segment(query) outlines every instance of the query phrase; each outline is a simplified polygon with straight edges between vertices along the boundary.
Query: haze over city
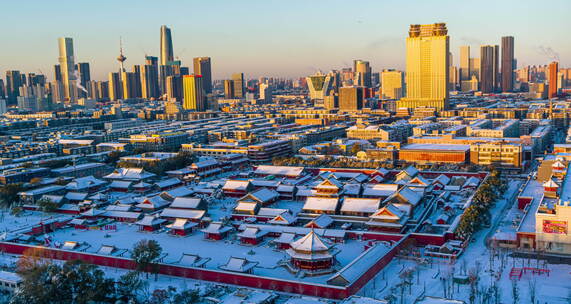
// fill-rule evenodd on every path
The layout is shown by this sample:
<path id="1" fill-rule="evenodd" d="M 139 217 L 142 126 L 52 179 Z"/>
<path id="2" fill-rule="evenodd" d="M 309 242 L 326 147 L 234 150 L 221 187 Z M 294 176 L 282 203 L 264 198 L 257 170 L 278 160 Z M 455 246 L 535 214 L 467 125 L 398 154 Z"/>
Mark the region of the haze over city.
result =
<path id="1" fill-rule="evenodd" d="M 223 79 L 239 69 L 251 77 L 268 76 L 297 77 L 320 70 L 326 71 L 346 66 L 354 58 L 367 58 L 375 69 L 391 68 L 404 69 L 404 36 L 409 23 L 447 22 L 450 32 L 451 50 L 456 56 L 460 45 L 498 44 L 500 37 L 509 34 L 517 37 L 518 65 L 545 64 L 551 60 L 551 52 L 560 54 L 561 64 L 568 64 L 570 59 L 563 55 L 571 52 L 571 41 L 562 37 L 559 30 L 571 27 L 571 21 L 568 17 L 571 3 L 565 0 L 543 1 L 481 1 L 468 5 L 460 1 L 447 0 L 425 1 L 310 1 L 181 1 L 45 1 L 35 0 L 21 2 L 7 2 L 3 4 L 0 26 L 6 30 L 2 32 L 3 49 L 0 53 L 0 70 L 15 69 L 46 72 L 57 59 L 58 51 L 54 41 L 61 36 L 74 38 L 77 60 L 91 63 L 93 79 L 106 80 L 108 71 L 116 69 L 119 37 L 123 37 L 128 65 L 141 64 L 145 54 L 158 55 L 158 29 L 163 23 L 172 28 L 175 56 L 186 62 L 198 56 L 212 56 L 214 79 Z"/>

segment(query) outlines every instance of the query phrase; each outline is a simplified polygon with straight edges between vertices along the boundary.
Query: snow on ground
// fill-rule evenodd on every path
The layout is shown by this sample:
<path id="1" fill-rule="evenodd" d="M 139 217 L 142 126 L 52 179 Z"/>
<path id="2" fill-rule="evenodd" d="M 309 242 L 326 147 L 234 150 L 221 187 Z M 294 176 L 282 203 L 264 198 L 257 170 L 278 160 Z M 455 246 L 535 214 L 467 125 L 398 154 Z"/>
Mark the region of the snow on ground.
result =
<path id="1" fill-rule="evenodd" d="M 509 251 L 497 252 L 494 259 L 490 259 L 491 251 L 485 247 L 485 238 L 494 227 L 480 230 L 455 264 L 439 259 L 426 260 L 420 263 L 410 259 L 396 258 L 360 291 L 360 295 L 381 299 L 392 295 L 396 297 L 398 303 L 414 303 L 415 299 L 423 295 L 439 297 L 444 297 L 443 279 L 450 281 L 453 275 L 464 275 L 476 270 L 479 274 L 478 289 L 482 295 L 493 283 L 497 282 L 501 303 L 513 303 L 513 285 L 510 276 L 511 267 L 529 267 L 546 268 L 551 271 L 549 276 L 534 274 L 528 272 L 522 275 L 521 279 L 516 280 L 519 297 L 519 303 L 530 303 L 531 291 L 534 284 L 536 291 L 536 299 L 541 303 L 569 303 L 569 297 L 571 293 L 571 265 L 561 265 L 547 264 L 542 261 L 538 262 L 533 259 L 513 258 L 509 255 Z M 510 198 L 522 183 L 519 181 L 512 181 L 504 195 L 504 199 L 499 200 L 492 211 L 494 223 L 504 219 L 507 210 L 511 208 L 515 201 L 508 202 L 505 198 Z M 449 297 L 470 303 L 470 285 L 455 284 L 452 289 L 452 293 Z M 401 290 L 398 285 L 402 282 L 400 275 L 404 273 L 412 269 L 411 287 L 403 288 L 404 301 L 400 302 Z"/>
<path id="2" fill-rule="evenodd" d="M 320 283 L 324 283 L 329 275 L 301 278 L 297 278 L 282 267 L 277 266 L 278 261 L 287 259 L 285 252 L 276 250 L 268 242 L 273 238 L 268 238 L 259 246 L 240 245 L 238 240 L 231 237 L 227 240 L 217 241 L 205 240 L 202 232 L 198 231 L 187 237 L 174 236 L 164 232 L 140 232 L 137 225 L 131 224 L 117 224 L 117 231 L 91 230 L 78 230 L 71 228 L 62 229 L 50 234 L 54 244 L 58 242 L 62 244 L 67 241 L 86 242 L 91 246 L 85 251 L 95 253 L 103 245 L 114 245 L 120 249 L 132 249 L 136 242 L 143 239 L 152 239 L 158 241 L 164 252 L 168 254 L 163 262 L 174 263 L 178 261 L 183 253 L 196 254 L 202 257 L 212 258 L 205 266 L 209 269 L 218 269 L 218 267 L 226 264 L 230 257 L 239 257 L 260 263 L 255 267 L 254 274 L 285 279 L 293 279 Z M 366 242 L 354 240 L 349 240 L 344 243 L 335 246 L 340 249 L 336 258 L 339 263 L 339 269 L 346 265 L 363 252 Z M 129 257 L 128 253 L 124 256 Z"/>

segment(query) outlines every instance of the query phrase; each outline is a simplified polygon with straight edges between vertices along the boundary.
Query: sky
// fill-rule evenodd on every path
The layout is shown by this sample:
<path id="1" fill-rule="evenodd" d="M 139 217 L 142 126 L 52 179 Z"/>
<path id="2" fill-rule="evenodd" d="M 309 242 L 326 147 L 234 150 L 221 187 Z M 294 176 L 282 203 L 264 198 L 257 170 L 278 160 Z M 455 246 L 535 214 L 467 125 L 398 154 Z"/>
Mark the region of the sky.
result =
<path id="1" fill-rule="evenodd" d="M 569 37 L 571 0 L 481 0 L 477 1 L 457 0 L 218 0 L 62 0 L 41 0 L 11 1 L 3 0 L 0 21 L 0 72 L 3 77 L 7 69 L 47 74 L 48 80 L 53 80 L 53 65 L 58 63 L 57 37 L 73 37 L 76 62 L 90 62 L 92 79 L 105 81 L 109 72 L 118 70 L 119 37 L 122 37 L 127 70 L 135 64 L 143 64 L 145 54 L 159 56 L 160 25 L 171 27 L 175 57 L 181 59 L 184 66 L 192 66 L 192 57 L 207 56 L 212 58 L 213 79 L 224 79 L 236 72 L 244 72 L 249 79 L 261 76 L 282 77 L 298 77 L 312 74 L 318 70 L 327 71 L 351 66 L 353 59 L 369 60 L 375 72 L 387 68 L 405 69 L 405 39 L 410 24 L 447 23 L 455 65 L 459 64 L 459 45 L 472 45 L 472 57 L 479 57 L 479 44 L 500 44 L 501 36 L 515 36 L 515 54 L 519 66 L 531 64 L 547 64 L 558 54 L 561 67 L 571 67 L 571 41 Z"/>

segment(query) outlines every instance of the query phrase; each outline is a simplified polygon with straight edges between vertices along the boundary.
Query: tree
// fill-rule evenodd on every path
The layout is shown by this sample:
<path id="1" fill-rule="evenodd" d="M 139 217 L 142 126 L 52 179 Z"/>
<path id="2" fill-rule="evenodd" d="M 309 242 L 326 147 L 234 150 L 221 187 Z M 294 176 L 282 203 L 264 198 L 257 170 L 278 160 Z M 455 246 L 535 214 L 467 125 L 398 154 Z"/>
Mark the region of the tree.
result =
<path id="1" fill-rule="evenodd" d="M 41 211 L 46 212 L 52 212 L 56 211 L 59 207 L 60 206 L 56 203 L 48 199 L 44 198 L 41 199 L 37 201 L 37 205 Z"/>
<path id="2" fill-rule="evenodd" d="M 156 240 L 142 240 L 137 242 L 133 248 L 132 257 L 135 261 L 137 265 L 137 270 L 146 272 L 148 277 L 148 271 L 157 274 L 158 272 L 158 266 L 157 264 L 162 253 L 162 248 Z M 155 281 L 157 278 L 155 276 Z"/>
<path id="3" fill-rule="evenodd" d="M 187 304 L 196 303 L 199 299 L 199 294 L 197 290 L 185 290 L 180 293 L 174 295 L 173 299 L 173 303 Z"/>
<path id="4" fill-rule="evenodd" d="M 131 271 L 121 276 L 118 281 L 116 285 L 117 296 L 127 301 L 131 300 L 135 300 L 145 288 L 148 283 L 142 280 L 137 272 Z"/>
<path id="5" fill-rule="evenodd" d="M 114 294 L 114 285 L 113 280 L 105 278 L 103 272 L 94 265 L 87 264 L 81 261 L 68 261 L 61 266 L 55 264 L 50 261 L 41 259 L 36 256 L 33 255 L 29 256 L 23 256 L 18 263 L 17 271 L 23 279 L 22 284 L 11 300 L 12 304 L 29 303 L 54 303 L 55 298 L 60 303 L 77 303 L 81 304 L 95 302 L 99 303 L 108 302 L 112 302 Z"/>
<path id="6" fill-rule="evenodd" d="M 1 187 L 0 188 L 0 207 L 4 208 L 8 208 L 14 206 L 19 200 L 19 198 L 18 193 L 23 191 L 24 189 L 23 185 L 20 183 L 16 183 L 18 184 L 8 184 Z"/>

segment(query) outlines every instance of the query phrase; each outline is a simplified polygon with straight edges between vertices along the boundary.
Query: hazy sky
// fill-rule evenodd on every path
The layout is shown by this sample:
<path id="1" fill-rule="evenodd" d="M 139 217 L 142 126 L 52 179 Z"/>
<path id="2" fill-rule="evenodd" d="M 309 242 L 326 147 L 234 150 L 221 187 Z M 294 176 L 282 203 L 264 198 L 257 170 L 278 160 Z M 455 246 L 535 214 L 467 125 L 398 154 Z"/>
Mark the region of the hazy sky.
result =
<path id="1" fill-rule="evenodd" d="M 247 77 L 269 76 L 296 77 L 312 73 L 319 69 L 325 71 L 350 65 L 353 59 L 369 60 L 375 71 L 385 68 L 404 68 L 404 46 L 409 24 L 447 22 L 455 65 L 458 61 L 458 46 L 467 44 L 472 45 L 472 56 L 479 57 L 479 44 L 499 44 L 501 35 L 515 35 L 515 51 L 519 66 L 530 64 L 547 64 L 550 60 L 549 49 L 559 54 L 562 67 L 571 66 L 571 41 L 569 34 L 571 27 L 571 0 L 481 0 L 477 1 L 453 0 L 352 0 L 122 0 L 22 0 L 16 1 L 2 1 L 0 23 L 0 72 L 3 78 L 5 70 L 17 69 L 27 73 L 42 71 L 53 81 L 53 66 L 58 61 L 57 37 L 65 36 L 74 38 L 76 62 L 90 62 L 93 80 L 107 79 L 107 73 L 118 68 L 119 37 L 122 35 L 128 70 L 134 64 L 143 64 L 145 54 L 159 56 L 159 29 L 163 23 L 171 28 L 175 53 L 186 66 L 191 66 L 193 56 L 212 56 L 214 80 L 225 78 L 234 72 L 244 72 Z"/>

